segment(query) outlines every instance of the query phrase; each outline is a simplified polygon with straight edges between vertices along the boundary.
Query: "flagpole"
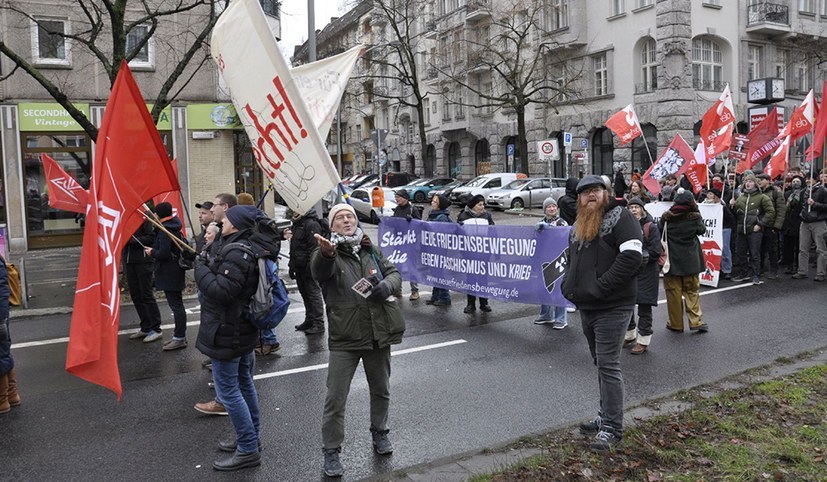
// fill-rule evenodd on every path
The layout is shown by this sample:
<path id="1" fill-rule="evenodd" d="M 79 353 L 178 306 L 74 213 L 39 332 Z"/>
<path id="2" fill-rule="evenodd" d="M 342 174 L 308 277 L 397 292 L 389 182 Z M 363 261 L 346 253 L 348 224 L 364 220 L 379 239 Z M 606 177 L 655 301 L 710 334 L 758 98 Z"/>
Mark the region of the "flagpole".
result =
<path id="1" fill-rule="evenodd" d="M 185 248 L 191 252 L 196 253 L 196 250 L 183 241 L 165 228 L 155 213 L 150 210 L 145 205 L 143 206 L 148 210 L 145 212 L 140 210 L 139 211 L 147 220 L 164 233 L 181 248 Z M 146 212 L 150 212 L 148 216 Z"/>
<path id="2" fill-rule="evenodd" d="M 641 134 L 641 136 L 643 140 L 645 149 L 650 160 L 650 166 L 654 164 L 654 161 L 651 155 L 651 153 L 648 147 L 648 143 L 644 134 L 642 128 L 640 128 Z"/>

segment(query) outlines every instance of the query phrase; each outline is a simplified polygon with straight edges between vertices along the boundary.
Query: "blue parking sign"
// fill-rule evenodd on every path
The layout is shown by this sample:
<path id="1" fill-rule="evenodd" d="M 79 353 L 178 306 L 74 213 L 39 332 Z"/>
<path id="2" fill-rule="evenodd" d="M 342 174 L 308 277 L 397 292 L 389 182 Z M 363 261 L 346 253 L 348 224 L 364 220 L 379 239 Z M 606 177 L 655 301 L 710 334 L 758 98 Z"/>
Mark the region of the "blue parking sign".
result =
<path id="1" fill-rule="evenodd" d="M 507 147 L 506 152 L 508 156 L 513 156 L 515 152 L 515 146 L 512 144 L 507 144 Z"/>
<path id="2" fill-rule="evenodd" d="M 585 149 L 588 148 L 588 140 L 587 138 L 583 138 L 582 140 L 581 138 L 581 146 L 580 144 L 581 149 Z"/>

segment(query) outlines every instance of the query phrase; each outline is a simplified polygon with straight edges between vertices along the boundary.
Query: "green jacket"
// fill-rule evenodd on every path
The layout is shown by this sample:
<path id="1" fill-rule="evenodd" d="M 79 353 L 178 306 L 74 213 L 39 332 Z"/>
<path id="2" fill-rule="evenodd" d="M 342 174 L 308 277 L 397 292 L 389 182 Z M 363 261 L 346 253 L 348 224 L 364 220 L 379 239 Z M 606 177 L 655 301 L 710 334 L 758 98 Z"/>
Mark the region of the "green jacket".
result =
<path id="1" fill-rule="evenodd" d="M 358 254 L 353 254 L 351 245 L 338 245 L 334 258 L 328 258 L 322 255 L 318 247 L 311 254 L 310 267 L 313 278 L 319 282 L 325 299 L 328 322 L 328 341 L 329 349 L 343 351 L 370 350 L 374 348 L 374 341 L 380 349 L 401 342 L 406 327 L 400 304 L 397 298 L 401 296 L 401 276 L 395 266 L 386 259 L 376 247 L 367 248 L 363 247 Z M 378 270 L 383 274 L 378 278 L 390 280 L 394 295 L 393 301 L 374 301 L 364 298 L 351 288 L 362 278 L 368 278 Z"/>
<path id="2" fill-rule="evenodd" d="M 758 190 L 767 196 L 772 200 L 775 212 L 775 216 L 772 228 L 779 230 L 783 229 L 787 208 L 786 201 L 781 191 L 778 187 L 770 185 L 766 190 Z"/>
<path id="3" fill-rule="evenodd" d="M 759 191 L 757 189 L 753 192 L 744 192 L 737 198 L 735 206 L 737 225 L 737 232 L 743 234 L 748 234 L 752 232 L 755 225 L 757 224 L 764 228 L 769 228 L 774 226 L 775 218 L 775 210 L 770 196 Z"/>

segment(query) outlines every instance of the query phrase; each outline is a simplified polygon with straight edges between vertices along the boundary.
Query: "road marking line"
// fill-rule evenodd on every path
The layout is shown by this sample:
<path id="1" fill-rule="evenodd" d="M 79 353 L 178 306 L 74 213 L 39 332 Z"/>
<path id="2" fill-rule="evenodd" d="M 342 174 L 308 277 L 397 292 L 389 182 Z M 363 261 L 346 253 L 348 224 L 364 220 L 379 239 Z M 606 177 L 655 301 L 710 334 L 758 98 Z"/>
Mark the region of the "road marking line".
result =
<path id="1" fill-rule="evenodd" d="M 329 365 L 326 363 L 274 372 L 254 375 L 253 379 L 258 380 L 283 376 L 312 371 L 316 371 L 326 369 Z M 452 341 L 417 347 L 395 351 L 391 351 L 391 356 L 401 355 L 435 349 L 461 344 L 467 343 L 467 341 L 463 339 L 452 340 Z"/>
<path id="2" fill-rule="evenodd" d="M 752 283 L 743 283 L 745 284 L 740 284 L 723 288 L 719 288 L 706 291 L 700 292 L 699 296 L 703 296 L 705 295 L 719 293 L 728 291 L 738 289 L 749 287 L 753 287 Z M 668 300 L 664 299 L 658 301 L 658 305 L 665 304 Z"/>

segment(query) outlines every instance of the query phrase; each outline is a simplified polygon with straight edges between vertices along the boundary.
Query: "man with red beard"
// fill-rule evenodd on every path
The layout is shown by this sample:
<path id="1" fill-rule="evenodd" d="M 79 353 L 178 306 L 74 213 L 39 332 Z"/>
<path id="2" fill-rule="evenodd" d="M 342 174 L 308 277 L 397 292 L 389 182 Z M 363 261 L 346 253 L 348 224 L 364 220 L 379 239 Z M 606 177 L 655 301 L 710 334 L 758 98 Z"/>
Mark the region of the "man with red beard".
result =
<path id="1" fill-rule="evenodd" d="M 642 232 L 639 223 L 629 211 L 616 204 L 615 200 L 608 195 L 607 187 L 599 176 L 590 175 L 583 178 L 577 185 L 577 218 L 570 235 L 569 259 L 562 287 L 563 295 L 575 304 L 580 312 L 582 327 L 598 372 L 600 407 L 597 418 L 580 425 L 581 434 L 596 435 L 590 446 L 593 452 L 602 452 L 613 449 L 623 439 L 623 419 L 624 387 L 620 364 L 620 356 L 628 321 L 631 317 L 637 297 L 636 275 L 642 264 Z"/>

